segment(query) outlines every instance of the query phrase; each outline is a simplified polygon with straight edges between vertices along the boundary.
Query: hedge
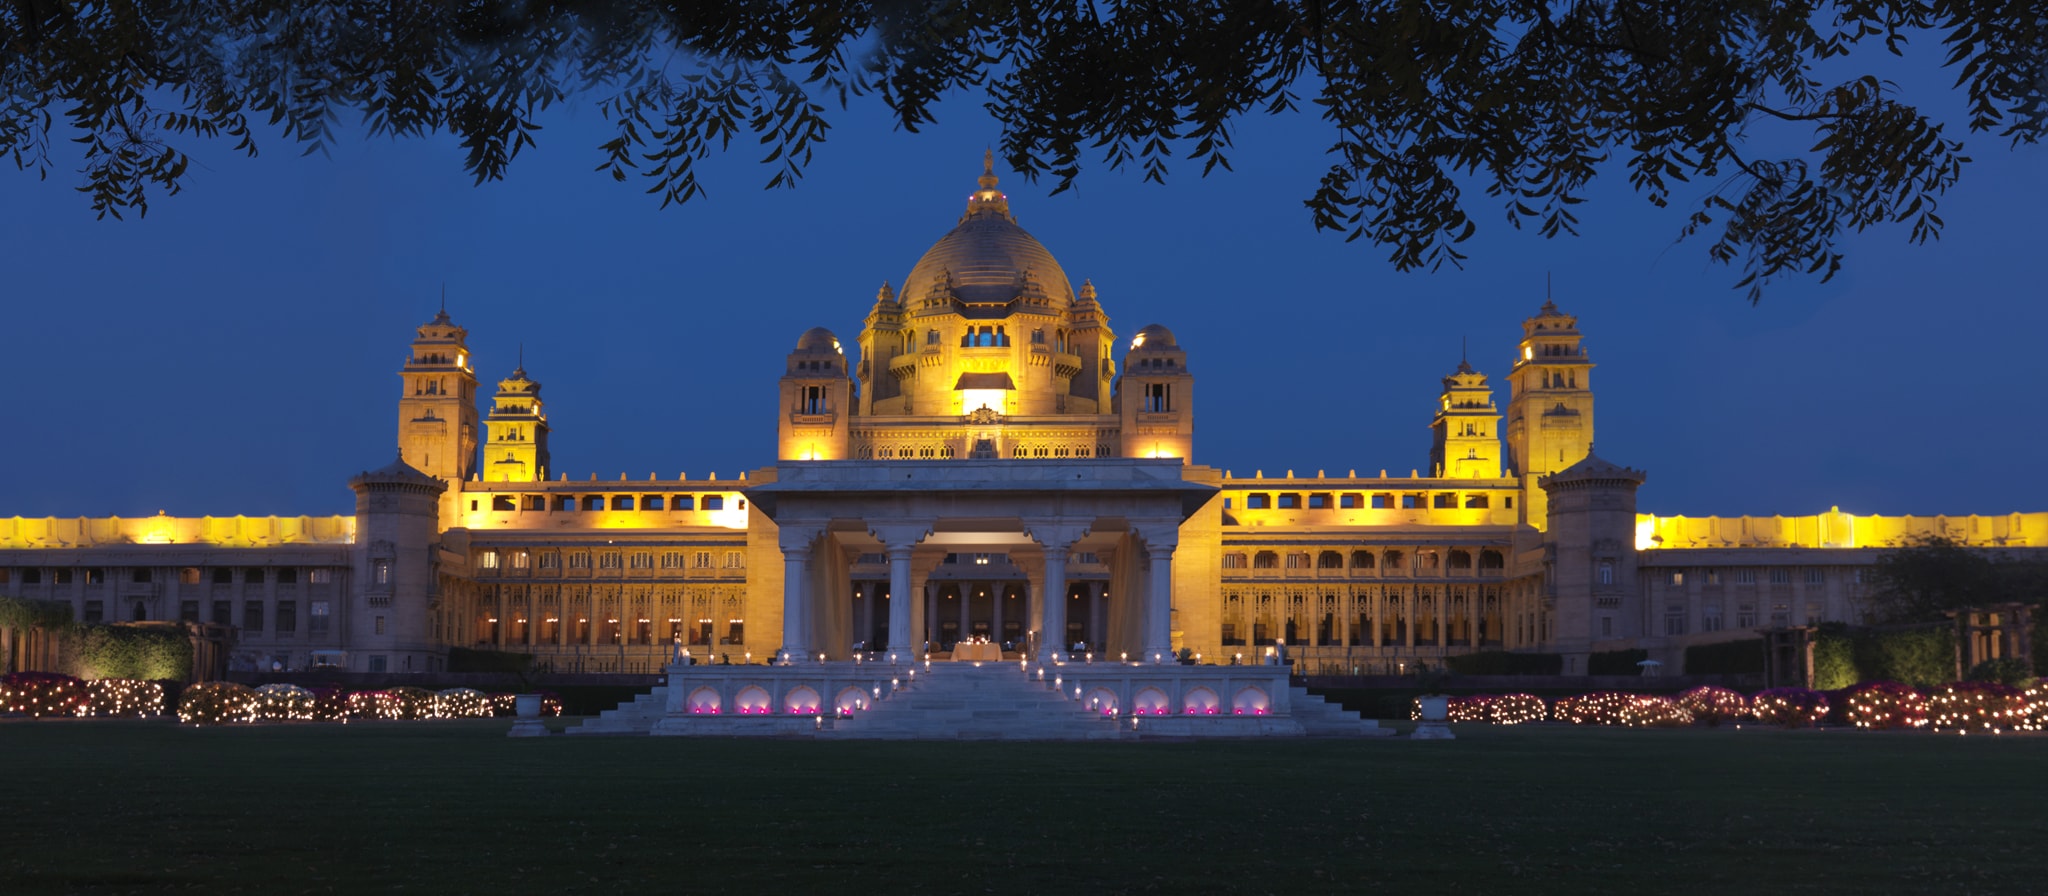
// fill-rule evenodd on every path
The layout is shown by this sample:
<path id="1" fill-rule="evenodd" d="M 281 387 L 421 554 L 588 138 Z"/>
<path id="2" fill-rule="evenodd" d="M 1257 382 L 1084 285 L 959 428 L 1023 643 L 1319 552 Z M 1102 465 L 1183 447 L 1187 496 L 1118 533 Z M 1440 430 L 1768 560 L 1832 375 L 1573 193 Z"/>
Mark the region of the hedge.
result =
<path id="1" fill-rule="evenodd" d="M 1587 669 L 1587 674 L 1597 676 L 1633 676 L 1642 674 L 1644 668 L 1638 664 L 1650 658 L 1646 649 L 1629 649 L 1625 650 L 1596 652 L 1589 655 Z"/>
<path id="2" fill-rule="evenodd" d="M 69 602 L 57 600 L 37 600 L 0 596 L 0 628 L 11 629 L 49 628 L 63 625 L 71 621 L 71 608 Z"/>
<path id="3" fill-rule="evenodd" d="M 1685 648 L 1684 675 L 1762 675 L 1766 670 L 1764 642 L 1760 637 L 1709 644 L 1696 645 Z"/>
<path id="4" fill-rule="evenodd" d="M 1524 653 L 1500 651 L 1486 651 L 1446 657 L 1444 663 L 1454 673 L 1460 675 L 1560 675 L 1563 667 L 1563 655 L 1554 653 Z"/>
<path id="5" fill-rule="evenodd" d="M 1953 680 L 1955 673 L 1954 632 L 1947 625 L 1908 629 L 1870 629 L 1835 625 L 1821 627 L 1814 644 L 1815 688 L 1822 690 L 1838 690 L 1865 682 L 1887 680 L 1926 688 Z"/>
<path id="6" fill-rule="evenodd" d="M 65 647 L 72 673 L 86 679 L 110 678 L 184 681 L 190 678 L 193 649 L 187 634 L 177 626 L 77 625 L 67 632 Z"/>

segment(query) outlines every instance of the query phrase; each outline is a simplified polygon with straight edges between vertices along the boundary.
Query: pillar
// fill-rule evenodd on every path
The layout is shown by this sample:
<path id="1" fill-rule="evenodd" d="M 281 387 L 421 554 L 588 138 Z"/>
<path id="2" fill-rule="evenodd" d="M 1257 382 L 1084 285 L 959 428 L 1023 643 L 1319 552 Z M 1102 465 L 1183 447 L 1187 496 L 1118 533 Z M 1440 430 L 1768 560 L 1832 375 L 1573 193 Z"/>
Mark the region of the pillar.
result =
<path id="1" fill-rule="evenodd" d="M 1146 661 L 1160 663 L 1169 661 L 1173 656 L 1170 635 L 1172 588 L 1172 557 L 1177 545 L 1177 530 L 1168 530 L 1147 537 L 1146 550 L 1150 568 L 1143 622 L 1144 635 L 1142 655 Z"/>
<path id="2" fill-rule="evenodd" d="M 780 546 L 784 559 L 782 661 L 793 663 L 811 661 L 809 638 L 810 632 L 807 587 L 809 583 L 809 557 L 813 532 L 786 525 L 781 531 Z"/>
<path id="3" fill-rule="evenodd" d="M 1088 601 L 1090 609 L 1089 631 L 1090 639 L 1098 652 L 1107 648 L 1107 583 L 1091 582 L 1087 585 L 1089 597 Z"/>
<path id="4" fill-rule="evenodd" d="M 1040 602 L 1039 610 L 1042 633 L 1037 653 L 1038 662 L 1063 662 L 1071 645 L 1068 640 L 1067 615 L 1068 587 L 1066 565 L 1072 548 L 1088 531 L 1083 527 L 1046 520 L 1042 521 L 1027 521 L 1027 534 L 1043 548 L 1042 575 L 1032 583 L 1032 588 Z"/>
<path id="5" fill-rule="evenodd" d="M 891 662 L 908 661 L 914 658 L 911 634 L 913 630 L 912 616 L 913 590 L 911 579 L 911 561 L 912 547 L 908 544 L 891 544 L 888 548 L 890 575 L 889 635 L 887 644 Z"/>

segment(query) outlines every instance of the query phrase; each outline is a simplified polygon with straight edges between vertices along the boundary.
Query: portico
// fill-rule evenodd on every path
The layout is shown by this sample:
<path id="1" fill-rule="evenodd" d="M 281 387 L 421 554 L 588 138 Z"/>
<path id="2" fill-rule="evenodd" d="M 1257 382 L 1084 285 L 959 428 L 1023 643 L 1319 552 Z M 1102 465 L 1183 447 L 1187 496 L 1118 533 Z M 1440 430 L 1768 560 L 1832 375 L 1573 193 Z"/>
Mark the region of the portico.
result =
<path id="1" fill-rule="evenodd" d="M 857 645 L 883 661 L 908 662 L 979 637 L 1041 662 L 1061 662 L 1077 642 L 1085 651 L 1152 662 L 1171 660 L 1172 562 L 1180 525 L 1212 497 L 1214 487 L 1184 480 L 1178 459 L 1102 459 L 1081 460 L 785 461 L 776 467 L 774 479 L 746 490 L 755 507 L 775 522 L 784 565 L 782 662 L 852 659 Z"/>

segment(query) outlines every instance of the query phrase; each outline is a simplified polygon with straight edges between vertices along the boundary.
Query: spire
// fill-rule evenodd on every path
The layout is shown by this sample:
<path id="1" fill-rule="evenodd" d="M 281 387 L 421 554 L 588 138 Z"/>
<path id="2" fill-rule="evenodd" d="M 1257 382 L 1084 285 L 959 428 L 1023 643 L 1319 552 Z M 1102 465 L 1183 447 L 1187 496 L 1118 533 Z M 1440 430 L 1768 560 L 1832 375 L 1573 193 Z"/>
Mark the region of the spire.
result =
<path id="1" fill-rule="evenodd" d="M 514 378 L 525 378 L 526 374 L 523 364 L 523 340 L 519 343 L 518 354 L 518 362 L 513 375 Z"/>
<path id="2" fill-rule="evenodd" d="M 1461 336 L 1461 360 L 1457 370 L 1458 373 L 1471 373 L 1475 372 L 1469 364 L 1468 337 Z"/>
<path id="3" fill-rule="evenodd" d="M 987 149 L 984 155 L 984 169 L 977 182 L 978 188 L 970 197 L 967 209 L 961 221 L 980 215 L 994 213 L 1014 223 L 1005 195 L 997 189 L 998 180 L 993 171 L 993 149 Z"/>

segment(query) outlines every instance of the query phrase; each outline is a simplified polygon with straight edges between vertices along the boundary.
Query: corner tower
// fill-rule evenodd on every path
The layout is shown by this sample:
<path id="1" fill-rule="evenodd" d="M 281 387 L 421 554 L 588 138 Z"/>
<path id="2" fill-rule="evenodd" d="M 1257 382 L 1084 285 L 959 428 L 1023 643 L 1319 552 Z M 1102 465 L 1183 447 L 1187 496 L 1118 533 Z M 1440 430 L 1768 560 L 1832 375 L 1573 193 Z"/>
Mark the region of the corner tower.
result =
<path id="1" fill-rule="evenodd" d="M 1117 381 L 1116 401 L 1120 418 L 1123 457 L 1190 459 L 1192 451 L 1192 376 L 1188 369 L 1186 352 L 1178 346 L 1172 331 L 1156 323 L 1139 330 L 1126 357 L 1122 377 Z"/>
<path id="2" fill-rule="evenodd" d="M 528 378 L 522 364 L 507 378 L 500 381 L 492 409 L 486 421 L 487 438 L 482 467 L 482 479 L 493 482 L 519 482 L 542 481 L 547 478 L 550 462 L 548 439 L 550 430 L 540 396 L 541 384 Z"/>
<path id="3" fill-rule="evenodd" d="M 1547 502 L 1536 481 L 1539 476 L 1563 470 L 1587 456 L 1594 437 L 1593 395 L 1590 389 L 1591 363 L 1582 345 L 1575 317 L 1561 312 L 1547 299 L 1537 315 L 1524 321 L 1524 339 L 1519 343 L 1511 380 L 1506 434 L 1510 468 L 1523 482 L 1523 523 L 1545 529 Z"/>
<path id="4" fill-rule="evenodd" d="M 473 476 L 478 445 L 477 383 L 466 346 L 466 330 L 454 324 L 443 307 L 431 321 L 419 326 L 406 363 L 400 373 L 403 387 L 399 409 L 398 441 L 401 459 L 408 467 L 438 479 L 449 486 L 441 498 L 441 520 L 445 529 L 455 518 L 455 506 L 462 484 Z"/>
<path id="5" fill-rule="evenodd" d="M 1498 479 L 1501 475 L 1500 450 L 1498 427 L 1500 416 L 1493 402 L 1486 378 L 1462 359 L 1457 371 L 1443 379 L 1443 389 L 1438 410 L 1432 423 L 1433 437 L 1431 465 L 1437 477 L 1454 479 Z"/>
<path id="6" fill-rule="evenodd" d="M 841 344 L 834 334 L 823 328 L 813 328 L 802 335 L 795 349 L 788 356 L 785 375 L 778 381 L 781 401 L 778 417 L 778 460 L 842 460 L 847 458 L 848 434 L 853 403 L 852 384 Z"/>

